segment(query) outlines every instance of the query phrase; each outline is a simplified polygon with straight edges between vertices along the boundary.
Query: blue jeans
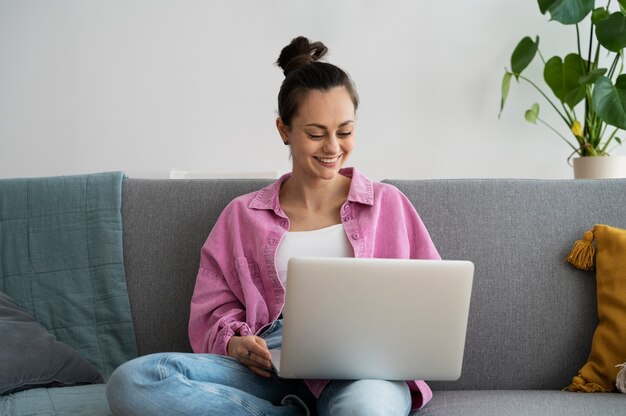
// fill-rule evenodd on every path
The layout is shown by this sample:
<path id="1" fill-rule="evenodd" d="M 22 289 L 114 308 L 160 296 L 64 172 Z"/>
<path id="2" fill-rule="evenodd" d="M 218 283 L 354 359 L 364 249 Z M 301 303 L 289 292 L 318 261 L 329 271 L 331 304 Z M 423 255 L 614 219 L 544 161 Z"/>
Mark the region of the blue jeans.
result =
<path id="1" fill-rule="evenodd" d="M 317 401 L 302 380 L 284 379 L 274 375 L 268 379 L 256 375 L 238 361 L 230 357 L 207 354 L 161 353 L 141 357 L 123 364 L 112 375 L 107 385 L 107 397 L 114 415 L 152 416 L 157 415 L 226 415 L 230 416 L 249 415 L 304 415 L 303 408 L 291 401 L 283 405 L 282 401 L 285 396 L 296 395 L 311 409 L 311 414 L 328 415 L 408 415 L 411 399 L 407 384 L 401 381 L 395 382 L 380 380 L 336 380 L 329 383 Z M 262 336 L 271 348 L 279 347 L 282 336 L 282 321 L 277 321 Z"/>

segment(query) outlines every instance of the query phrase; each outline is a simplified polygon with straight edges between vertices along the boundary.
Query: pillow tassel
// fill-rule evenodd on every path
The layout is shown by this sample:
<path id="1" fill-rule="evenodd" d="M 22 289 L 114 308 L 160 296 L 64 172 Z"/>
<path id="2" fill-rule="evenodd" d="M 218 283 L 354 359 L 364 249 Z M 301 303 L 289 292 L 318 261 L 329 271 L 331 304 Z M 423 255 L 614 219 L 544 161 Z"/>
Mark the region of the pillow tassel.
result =
<path id="1" fill-rule="evenodd" d="M 583 240 L 576 241 L 567 259 L 572 264 L 579 269 L 589 271 L 594 269 L 594 260 L 595 248 L 593 244 L 594 235 L 592 230 L 587 230 L 583 236 Z"/>
<path id="2" fill-rule="evenodd" d="M 573 377 L 572 382 L 565 390 L 572 392 L 582 392 L 586 393 L 603 392 L 607 392 L 607 390 L 601 386 L 595 383 L 588 382 L 580 375 Z"/>
<path id="3" fill-rule="evenodd" d="M 616 379 L 616 386 L 619 391 L 626 394 L 626 361 L 625 363 L 617 365 L 616 367 L 621 367 L 621 368 L 618 373 Z"/>

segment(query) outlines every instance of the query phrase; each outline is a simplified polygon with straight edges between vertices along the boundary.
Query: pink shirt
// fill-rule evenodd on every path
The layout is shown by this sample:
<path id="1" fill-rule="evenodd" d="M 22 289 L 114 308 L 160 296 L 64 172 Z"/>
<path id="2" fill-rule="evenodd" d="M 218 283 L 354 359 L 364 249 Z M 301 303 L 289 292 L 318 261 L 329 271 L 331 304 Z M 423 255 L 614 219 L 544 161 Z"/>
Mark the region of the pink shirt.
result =
<path id="1" fill-rule="evenodd" d="M 277 248 L 289 227 L 289 219 L 280 207 L 279 196 L 280 185 L 291 175 L 286 174 L 272 184 L 260 190 L 236 198 L 224 209 L 202 248 L 199 270 L 191 305 L 189 328 L 189 339 L 194 352 L 227 355 L 227 345 L 233 335 L 257 335 L 280 316 L 284 303 L 285 290 L 277 274 L 275 262 Z M 341 174 L 352 179 L 348 196 L 340 211 L 342 224 L 353 248 L 355 257 L 384 258 L 441 259 L 423 223 L 408 198 L 392 185 L 373 182 L 353 167 L 339 170 Z M 423 407 L 432 397 L 432 392 L 424 380 L 408 381 L 412 396 L 414 410 Z M 307 384 L 317 398 L 328 381 L 308 379 Z"/>

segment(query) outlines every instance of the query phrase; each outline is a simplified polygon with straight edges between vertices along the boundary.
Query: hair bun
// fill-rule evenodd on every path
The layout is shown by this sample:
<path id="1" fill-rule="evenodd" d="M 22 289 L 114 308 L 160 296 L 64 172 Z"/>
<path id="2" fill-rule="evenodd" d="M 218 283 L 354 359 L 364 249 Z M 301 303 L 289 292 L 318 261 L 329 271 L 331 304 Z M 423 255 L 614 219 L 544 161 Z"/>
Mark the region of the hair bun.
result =
<path id="1" fill-rule="evenodd" d="M 291 72 L 305 65 L 312 63 L 316 61 L 326 54 L 328 48 L 321 42 L 315 42 L 311 43 L 307 37 L 300 36 L 293 39 L 290 44 L 283 48 L 277 61 L 276 62 L 283 70 L 284 75 L 286 76 Z"/>

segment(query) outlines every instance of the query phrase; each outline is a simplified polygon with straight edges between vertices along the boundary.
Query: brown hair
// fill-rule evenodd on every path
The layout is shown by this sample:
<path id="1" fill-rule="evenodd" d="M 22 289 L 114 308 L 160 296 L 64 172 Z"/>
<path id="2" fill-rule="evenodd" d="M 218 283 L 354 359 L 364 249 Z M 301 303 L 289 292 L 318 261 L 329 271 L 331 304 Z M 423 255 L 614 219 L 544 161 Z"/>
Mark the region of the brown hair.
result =
<path id="1" fill-rule="evenodd" d="M 359 101 L 357 92 L 348 74 L 338 67 L 326 62 L 317 61 L 324 56 L 328 49 L 322 42 L 311 42 L 306 37 L 300 36 L 293 39 L 290 44 L 283 48 L 276 63 L 282 69 L 285 76 L 278 95 L 278 113 L 284 124 L 290 126 L 291 120 L 297 113 L 299 103 L 309 90 L 319 90 L 326 91 L 334 87 L 345 87 L 350 95 L 356 112 Z"/>

